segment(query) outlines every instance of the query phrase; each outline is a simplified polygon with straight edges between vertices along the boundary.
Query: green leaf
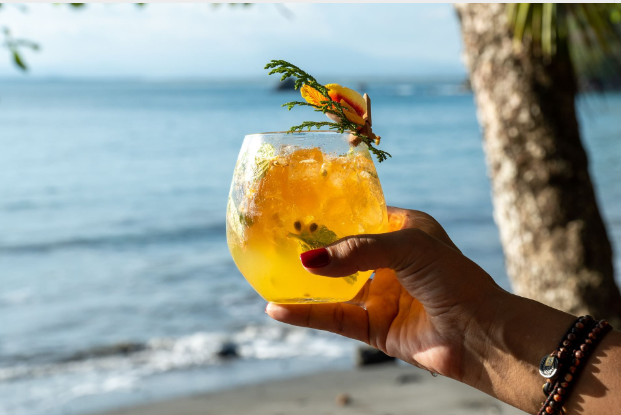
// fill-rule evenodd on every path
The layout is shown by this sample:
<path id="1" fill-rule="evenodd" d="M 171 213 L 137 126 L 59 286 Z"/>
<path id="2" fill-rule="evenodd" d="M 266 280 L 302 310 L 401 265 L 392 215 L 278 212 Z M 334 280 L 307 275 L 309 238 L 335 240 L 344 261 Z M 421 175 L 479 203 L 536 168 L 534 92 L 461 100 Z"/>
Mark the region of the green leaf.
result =
<path id="1" fill-rule="evenodd" d="M 25 71 L 28 69 L 26 65 L 22 59 L 21 56 L 17 50 L 13 50 L 12 53 L 14 62 L 21 70 Z"/>
<path id="2" fill-rule="evenodd" d="M 531 3 L 521 3 L 517 6 L 516 19 L 514 29 L 514 46 L 517 50 L 521 50 L 522 42 L 523 37 L 526 31 L 527 23 L 527 19 L 529 15 L 530 7 Z"/>
<path id="3" fill-rule="evenodd" d="M 542 48 L 543 56 L 550 57 L 554 54 L 555 40 L 554 36 L 556 32 L 553 28 L 554 28 L 554 16 L 556 12 L 556 5 L 553 3 L 544 3 L 542 6 L 542 23 L 541 28 L 542 32 L 541 36 Z"/>
<path id="4" fill-rule="evenodd" d="M 255 158 L 252 166 L 253 172 L 253 180 L 258 181 L 262 179 L 267 173 L 269 169 L 271 161 L 276 157 L 276 153 L 275 149 L 272 144 L 267 143 L 263 143 L 260 147 L 255 154 Z"/>
<path id="5" fill-rule="evenodd" d="M 349 276 L 343 277 L 344 280 L 350 284 L 352 284 L 352 285 L 357 281 L 358 273 L 356 273 Z"/>
<path id="6" fill-rule="evenodd" d="M 303 249 L 307 251 L 324 247 L 338 240 L 338 236 L 332 231 L 325 226 L 321 225 L 315 232 L 303 231 L 299 234 L 289 232 L 289 237 L 291 237 L 299 240 Z"/>

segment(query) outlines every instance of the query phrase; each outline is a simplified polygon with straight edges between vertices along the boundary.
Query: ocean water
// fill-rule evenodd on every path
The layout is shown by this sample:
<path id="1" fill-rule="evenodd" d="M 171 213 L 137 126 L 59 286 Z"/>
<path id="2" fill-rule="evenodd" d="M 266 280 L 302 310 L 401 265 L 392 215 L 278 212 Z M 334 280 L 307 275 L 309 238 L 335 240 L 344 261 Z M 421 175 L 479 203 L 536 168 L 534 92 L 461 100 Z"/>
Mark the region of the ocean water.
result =
<path id="1" fill-rule="evenodd" d="M 270 320 L 263 312 L 265 304 L 237 271 L 226 246 L 224 218 L 227 196 L 236 158 L 245 134 L 280 130 L 315 116 L 304 109 L 284 110 L 279 104 L 298 98 L 295 92 L 275 93 L 269 83 L 225 83 L 118 81 L 26 81 L 0 81 L 0 415 L 49 415 L 86 413 L 327 368 L 349 367 L 356 343 L 330 334 L 283 326 Z M 374 129 L 383 136 L 382 148 L 392 153 L 394 158 L 377 166 L 388 204 L 427 211 L 438 219 L 461 249 L 484 268 L 504 287 L 508 288 L 497 230 L 493 221 L 489 186 L 472 94 L 462 91 L 458 82 L 367 83 L 366 87 L 374 102 Z M 617 254 L 615 263 L 620 270 L 621 224 L 621 95 L 580 98 L 581 122 L 601 206 Z M 217 352 L 230 343 L 238 346 L 239 358 L 221 359 Z"/>

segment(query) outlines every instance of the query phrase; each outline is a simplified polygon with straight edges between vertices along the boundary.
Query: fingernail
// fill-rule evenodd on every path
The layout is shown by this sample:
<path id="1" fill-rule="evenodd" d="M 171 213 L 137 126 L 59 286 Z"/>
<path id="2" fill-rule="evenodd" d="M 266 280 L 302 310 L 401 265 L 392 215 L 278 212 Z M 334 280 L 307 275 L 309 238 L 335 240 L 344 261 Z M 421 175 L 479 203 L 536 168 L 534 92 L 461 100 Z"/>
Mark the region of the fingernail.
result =
<path id="1" fill-rule="evenodd" d="M 304 267 L 309 268 L 319 268 L 324 267 L 328 265 L 330 261 L 330 257 L 328 252 L 325 247 L 313 250 L 301 253 L 300 258 L 302 263 Z"/>

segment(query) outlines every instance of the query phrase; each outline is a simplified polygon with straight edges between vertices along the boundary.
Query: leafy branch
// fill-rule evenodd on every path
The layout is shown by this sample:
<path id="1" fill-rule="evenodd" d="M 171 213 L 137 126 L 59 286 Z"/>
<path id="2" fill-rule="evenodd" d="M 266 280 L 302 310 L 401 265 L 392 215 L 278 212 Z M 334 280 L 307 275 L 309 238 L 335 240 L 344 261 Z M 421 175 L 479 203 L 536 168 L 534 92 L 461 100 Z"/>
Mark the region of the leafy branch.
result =
<path id="1" fill-rule="evenodd" d="M 39 45 L 35 43 L 28 40 L 22 39 L 17 39 L 13 37 L 8 27 L 3 27 L 2 30 L 5 38 L 3 46 L 8 49 L 12 57 L 13 61 L 21 70 L 26 71 L 28 68 L 24 61 L 20 52 L 20 48 L 29 48 L 35 51 L 39 49 Z"/>
<path id="2" fill-rule="evenodd" d="M 290 132 L 301 131 L 305 129 L 310 131 L 313 127 L 319 129 L 326 127 L 331 130 L 335 130 L 341 133 L 349 131 L 355 136 L 367 145 L 368 149 L 375 155 L 380 163 L 392 156 L 388 153 L 373 146 L 374 140 L 358 131 L 359 125 L 347 119 L 345 113 L 348 109 L 344 107 L 341 103 L 335 101 L 330 97 L 328 88 L 321 84 L 312 76 L 298 67 L 290 63 L 283 60 L 272 60 L 266 65 L 264 69 L 271 69 L 268 75 L 277 74 L 282 74 L 280 82 L 290 77 L 295 78 L 294 87 L 296 90 L 305 85 L 313 88 L 319 92 L 326 100 L 319 101 L 321 105 L 317 105 L 306 102 L 295 101 L 282 104 L 290 110 L 296 106 L 308 106 L 313 107 L 315 112 L 321 112 L 325 114 L 331 114 L 339 118 L 339 122 L 324 122 L 306 121 L 290 128 Z"/>

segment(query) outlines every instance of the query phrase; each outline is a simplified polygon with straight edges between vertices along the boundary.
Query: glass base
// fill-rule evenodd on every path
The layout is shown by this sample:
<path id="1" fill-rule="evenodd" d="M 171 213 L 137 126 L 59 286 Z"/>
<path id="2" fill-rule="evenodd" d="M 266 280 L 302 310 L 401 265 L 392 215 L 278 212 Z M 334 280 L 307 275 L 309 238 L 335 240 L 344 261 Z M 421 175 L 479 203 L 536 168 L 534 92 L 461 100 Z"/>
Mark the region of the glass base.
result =
<path id="1" fill-rule="evenodd" d="M 313 298 L 305 297 L 295 298 L 273 299 L 263 298 L 269 302 L 279 304 L 316 304 L 335 303 L 346 302 L 351 300 L 356 296 L 349 298 Z"/>

